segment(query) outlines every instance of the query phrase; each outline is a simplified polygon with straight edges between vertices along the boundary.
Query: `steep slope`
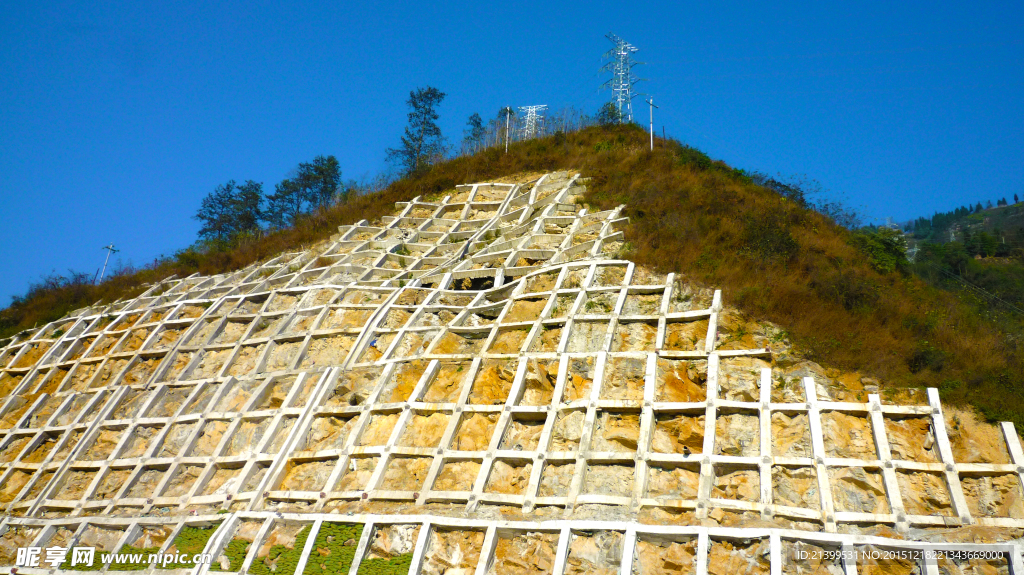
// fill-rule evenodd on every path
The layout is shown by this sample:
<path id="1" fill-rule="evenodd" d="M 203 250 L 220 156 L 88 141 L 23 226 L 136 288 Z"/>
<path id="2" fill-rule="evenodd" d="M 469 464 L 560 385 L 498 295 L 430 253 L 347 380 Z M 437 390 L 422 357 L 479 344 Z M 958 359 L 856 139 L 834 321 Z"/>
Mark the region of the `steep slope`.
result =
<path id="1" fill-rule="evenodd" d="M 949 572 L 1021 569 L 1021 549 L 991 542 L 1012 541 L 1024 526 L 1024 453 L 1011 423 L 996 429 L 943 410 L 935 390 L 879 396 L 877 381 L 810 363 L 791 348 L 777 326 L 750 320 L 710 291 L 620 258 L 624 245 L 622 208 L 592 213 L 579 207 L 587 183 L 574 172 L 559 172 L 508 183 L 486 182 L 398 204 L 394 215 L 345 227 L 325 242 L 227 274 L 168 280 L 129 301 L 81 310 L 1 349 L 3 401 L 0 411 L 0 500 L 7 514 L 0 523 L 0 561 L 13 562 L 19 545 L 80 545 L 105 551 L 206 549 L 221 571 L 286 574 L 327 571 L 557 573 L 778 572 L 803 566 L 801 551 L 815 553 L 818 572 L 920 573 L 926 543 L 970 542 L 991 558 L 936 562 Z M 901 550 L 897 560 L 878 560 L 877 549 Z"/>
<path id="2" fill-rule="evenodd" d="M 151 269 L 115 279 L 103 286 L 76 285 L 44 290 L 0 314 L 0 329 L 14 330 L 50 322 L 71 309 L 141 293 L 146 283 L 169 275 L 222 274 L 329 237 L 335 226 L 389 214 L 394 203 L 420 195 L 432 198 L 462 182 L 501 178 L 509 174 L 577 168 L 592 178 L 582 202 L 605 210 L 625 203 L 623 214 L 631 219 L 624 231 L 626 243 L 622 256 L 665 273 L 681 273 L 697 282 L 722 288 L 728 301 L 746 312 L 780 325 L 806 356 L 815 361 L 879 378 L 883 388 L 939 386 L 946 402 L 976 406 L 989 420 L 1010 420 L 1024 427 L 1024 338 L 992 322 L 954 295 L 902 274 L 875 271 L 870 257 L 853 247 L 849 233 L 821 215 L 801 207 L 752 182 L 746 175 L 679 143 L 657 139 L 654 153 L 647 151 L 647 135 L 634 126 L 599 127 L 513 144 L 508 154 L 496 148 L 436 165 L 427 171 L 309 219 L 296 228 L 245 241 L 232 250 L 204 252 L 189 249 Z"/>

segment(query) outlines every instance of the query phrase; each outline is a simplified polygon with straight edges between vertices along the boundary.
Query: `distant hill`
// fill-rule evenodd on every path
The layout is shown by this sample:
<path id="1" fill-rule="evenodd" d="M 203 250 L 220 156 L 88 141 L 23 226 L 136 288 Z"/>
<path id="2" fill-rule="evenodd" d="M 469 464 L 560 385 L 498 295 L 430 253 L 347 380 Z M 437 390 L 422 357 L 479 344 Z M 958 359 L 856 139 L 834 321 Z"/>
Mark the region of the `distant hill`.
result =
<path id="1" fill-rule="evenodd" d="M 906 227 L 914 240 L 935 243 L 946 243 L 957 241 L 963 243 L 970 255 L 981 255 L 985 257 L 1006 257 L 1014 255 L 1015 251 L 1024 249 L 1024 202 L 1001 204 L 1003 200 L 999 200 L 999 205 L 983 208 L 979 202 L 973 208 L 963 207 L 944 213 L 936 213 L 930 218 L 920 217 Z"/>

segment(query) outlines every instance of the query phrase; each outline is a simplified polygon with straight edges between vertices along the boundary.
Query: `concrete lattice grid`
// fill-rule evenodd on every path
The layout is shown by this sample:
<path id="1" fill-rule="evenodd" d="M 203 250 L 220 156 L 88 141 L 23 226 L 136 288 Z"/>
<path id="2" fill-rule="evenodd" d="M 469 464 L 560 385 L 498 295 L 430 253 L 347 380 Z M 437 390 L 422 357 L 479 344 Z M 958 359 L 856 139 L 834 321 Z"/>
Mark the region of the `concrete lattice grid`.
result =
<path id="1" fill-rule="evenodd" d="M 228 275 L 166 280 L 132 301 L 87 309 L 9 342 L 0 352 L 0 503 L 7 511 L 0 525 L 0 561 L 10 563 L 9 545 L 98 540 L 108 552 L 144 537 L 167 548 L 184 525 L 216 525 L 206 549 L 220 555 L 244 523 L 247 541 L 266 543 L 279 529 L 312 528 L 297 569 L 302 570 L 322 523 L 364 523 L 351 572 L 371 549 L 372 536 L 408 542 L 414 568 L 438 573 L 437 539 L 464 532 L 477 573 L 508 569 L 518 536 L 552 552 L 542 571 L 659 572 L 667 567 L 643 559 L 675 553 L 697 573 L 716 572 L 732 556 L 771 573 L 783 572 L 794 548 L 846 549 L 848 558 L 869 549 L 926 549 L 931 543 L 857 535 L 860 526 L 888 526 L 898 533 L 971 526 L 1024 529 L 1024 455 L 1012 424 L 1002 423 L 1004 460 L 985 463 L 955 461 L 936 390 L 920 405 L 892 405 L 871 394 L 864 403 L 832 400 L 811 377 L 787 388 L 773 379 L 770 348 L 724 349 L 718 331 L 722 296 L 692 288 L 672 275 L 658 276 L 615 257 L 622 247 L 619 210 L 589 214 L 573 202 L 582 191 L 578 175 L 555 172 L 528 183 L 461 186 L 438 202 L 417 198 L 379 225 L 344 226 L 330 242 Z M 1023 573 L 1019 548 L 992 544 L 976 547 L 1005 554 L 997 571 Z M 872 571 L 864 557 L 833 564 L 841 572 Z M 757 527 L 709 527 L 730 517 L 745 517 Z M 926 435 L 925 449 L 912 450 L 906 433 Z M 938 574 L 941 563 L 929 559 L 912 568 Z M 252 545 L 241 571 L 253 563 L 262 546 Z M 666 515 L 689 525 L 650 525 Z"/>

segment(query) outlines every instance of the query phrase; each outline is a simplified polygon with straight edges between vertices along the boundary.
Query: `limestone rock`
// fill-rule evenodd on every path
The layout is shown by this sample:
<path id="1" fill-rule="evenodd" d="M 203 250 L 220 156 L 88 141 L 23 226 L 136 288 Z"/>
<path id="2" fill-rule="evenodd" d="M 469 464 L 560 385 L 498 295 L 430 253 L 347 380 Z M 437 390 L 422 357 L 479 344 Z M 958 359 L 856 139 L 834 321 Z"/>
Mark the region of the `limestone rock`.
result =
<path id="1" fill-rule="evenodd" d="M 496 413 L 478 413 L 465 414 L 458 431 L 452 441 L 452 449 L 464 451 L 487 451 L 498 417 Z"/>
<path id="2" fill-rule="evenodd" d="M 622 561 L 622 542 L 623 536 L 620 532 L 599 531 L 590 536 L 579 535 L 573 538 L 570 544 L 565 573 L 571 575 L 597 574 L 602 575 L 617 575 Z"/>
<path id="3" fill-rule="evenodd" d="M 901 471 L 897 472 L 897 479 L 900 489 L 904 508 L 908 514 L 939 516 L 953 516 L 948 488 L 944 476 L 931 473 Z"/>
<path id="4" fill-rule="evenodd" d="M 774 412 L 771 418 L 772 455 L 786 457 L 810 457 L 812 454 L 809 423 L 805 414 L 798 414 L 791 416 L 781 412 Z"/>
<path id="5" fill-rule="evenodd" d="M 657 418 L 651 444 L 652 451 L 664 453 L 685 453 L 688 449 L 690 453 L 701 453 L 703 448 L 703 439 L 705 427 L 704 416 L 692 417 L 684 415 L 677 416 L 662 416 Z"/>
<path id="6" fill-rule="evenodd" d="M 634 572 L 638 575 L 685 574 L 694 573 L 697 550 L 697 540 L 694 538 L 684 542 L 654 540 L 650 541 L 640 539 L 636 544 L 636 567 Z"/>
<path id="7" fill-rule="evenodd" d="M 754 416 L 737 414 L 718 415 L 716 422 L 715 453 L 721 455 L 750 456 L 758 456 L 760 452 L 760 434 L 758 417 Z"/>
<path id="8" fill-rule="evenodd" d="M 869 471 L 861 467 L 849 467 L 847 468 L 830 468 L 830 479 L 836 511 L 845 511 L 877 514 L 890 512 L 882 477 L 879 471 Z"/>
<path id="9" fill-rule="evenodd" d="M 776 466 L 772 468 L 773 491 L 773 497 L 776 504 L 794 507 L 813 509 L 820 509 L 820 497 L 817 480 L 814 468 L 809 467 L 803 468 L 792 468 Z"/>
<path id="10" fill-rule="evenodd" d="M 550 449 L 554 451 L 572 451 L 578 448 L 580 439 L 582 435 L 582 429 L 585 416 L 585 412 L 578 410 L 574 410 L 567 412 L 562 412 L 556 421 L 552 436 Z"/>
<path id="11" fill-rule="evenodd" d="M 825 450 L 830 457 L 837 457 L 870 460 L 878 459 L 874 437 L 870 420 L 865 417 L 853 416 L 838 412 L 825 412 L 821 416 Z"/>

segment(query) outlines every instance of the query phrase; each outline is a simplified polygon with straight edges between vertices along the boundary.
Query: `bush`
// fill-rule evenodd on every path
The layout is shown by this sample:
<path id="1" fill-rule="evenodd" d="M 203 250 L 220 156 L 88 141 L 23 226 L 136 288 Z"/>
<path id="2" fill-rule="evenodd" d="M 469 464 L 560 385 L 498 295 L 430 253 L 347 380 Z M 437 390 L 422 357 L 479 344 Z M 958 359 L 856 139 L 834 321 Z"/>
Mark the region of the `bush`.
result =
<path id="1" fill-rule="evenodd" d="M 907 250 L 907 245 L 905 237 L 900 231 L 887 228 L 879 228 L 874 230 L 862 230 L 854 233 L 851 237 L 853 244 L 868 256 L 871 266 L 880 273 L 887 274 L 898 270 L 904 272 L 908 269 Z"/>
<path id="2" fill-rule="evenodd" d="M 766 210 L 760 213 L 745 216 L 743 236 L 743 253 L 753 259 L 759 260 L 764 263 L 771 263 L 788 262 L 799 252 L 799 245 L 790 232 L 786 213 L 781 209 Z"/>

